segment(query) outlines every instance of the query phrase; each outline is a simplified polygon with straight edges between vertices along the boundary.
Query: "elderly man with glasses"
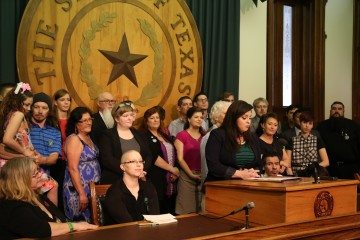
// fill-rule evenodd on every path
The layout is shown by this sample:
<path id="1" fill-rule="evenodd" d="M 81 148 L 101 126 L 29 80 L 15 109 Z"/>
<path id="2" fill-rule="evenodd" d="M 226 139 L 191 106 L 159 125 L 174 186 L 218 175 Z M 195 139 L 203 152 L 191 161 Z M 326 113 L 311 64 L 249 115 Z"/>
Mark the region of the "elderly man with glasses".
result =
<path id="1" fill-rule="evenodd" d="M 98 108 L 98 112 L 93 115 L 93 122 L 91 134 L 92 141 L 97 145 L 98 143 L 99 138 L 101 134 L 104 130 L 112 128 L 114 125 L 114 120 L 111 114 L 111 111 L 116 102 L 112 94 L 108 92 L 102 92 L 104 93 L 100 93 L 96 101 Z"/>

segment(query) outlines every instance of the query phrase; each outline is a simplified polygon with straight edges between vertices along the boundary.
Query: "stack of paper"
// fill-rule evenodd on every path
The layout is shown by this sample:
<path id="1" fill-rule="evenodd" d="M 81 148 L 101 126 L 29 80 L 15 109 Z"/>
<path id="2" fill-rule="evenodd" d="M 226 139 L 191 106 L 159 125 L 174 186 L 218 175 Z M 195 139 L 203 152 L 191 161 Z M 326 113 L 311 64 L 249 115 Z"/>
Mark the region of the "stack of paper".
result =
<path id="1" fill-rule="evenodd" d="M 162 214 L 160 215 L 143 215 L 145 219 L 146 220 L 154 224 L 159 225 L 159 224 L 172 223 L 177 222 L 177 219 L 171 214 Z"/>

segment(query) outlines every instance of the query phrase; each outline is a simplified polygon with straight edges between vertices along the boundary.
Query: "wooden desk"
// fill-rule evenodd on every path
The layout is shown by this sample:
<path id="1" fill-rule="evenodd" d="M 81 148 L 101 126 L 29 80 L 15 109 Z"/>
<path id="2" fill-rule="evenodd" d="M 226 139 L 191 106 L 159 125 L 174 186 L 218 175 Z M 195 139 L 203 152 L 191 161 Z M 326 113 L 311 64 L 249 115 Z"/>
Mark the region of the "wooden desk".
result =
<path id="1" fill-rule="evenodd" d="M 65 240 L 100 240 L 104 239 L 108 240 L 119 239 L 129 240 L 138 239 L 155 240 L 194 239 L 211 239 L 240 240 L 265 239 L 269 240 L 280 239 L 284 240 L 293 239 L 314 239 L 318 240 L 339 239 L 343 240 L 350 239 L 360 239 L 360 214 L 349 215 L 333 217 L 326 217 L 310 221 L 276 224 L 267 226 L 257 227 L 245 230 L 240 230 L 238 223 L 224 219 L 214 220 L 210 220 L 198 215 L 192 215 L 179 218 L 179 222 L 176 224 L 165 225 L 154 227 L 139 227 L 137 223 L 131 223 L 102 227 L 97 230 L 68 234 L 48 239 Z"/>
<path id="2" fill-rule="evenodd" d="M 92 231 L 78 232 L 50 238 L 52 240 L 72 240 L 76 239 L 81 240 L 119 240 L 154 240 L 152 239 L 161 240 L 168 240 L 185 239 L 226 232 L 239 230 L 244 226 L 240 223 L 225 219 L 209 219 L 195 214 L 182 216 L 177 217 L 178 221 L 177 223 L 166 224 L 157 226 L 139 226 L 137 222 L 100 227 L 99 229 Z"/>
<path id="3" fill-rule="evenodd" d="M 358 213 L 353 215 L 349 215 L 334 217 L 326 217 L 319 219 L 310 221 L 293 223 L 289 223 L 277 224 L 249 229 L 242 231 L 237 231 L 194 238 L 195 239 L 210 239 L 233 240 L 251 240 L 255 239 L 270 240 L 287 240 L 292 239 L 320 240 L 339 239 L 343 240 L 352 239 L 360 239 L 360 216 Z"/>
<path id="4" fill-rule="evenodd" d="M 259 182 L 240 180 L 233 180 L 210 182 L 206 182 L 206 187 L 205 206 L 206 212 L 220 216 L 228 213 L 242 206 L 251 201 L 255 202 L 255 208 L 250 211 L 250 221 L 255 226 L 279 223 L 286 223 L 307 220 L 312 220 L 324 216 L 335 216 L 356 213 L 357 201 L 357 188 L 358 180 L 349 180 L 323 181 L 318 184 L 313 184 L 311 178 L 304 178 L 300 181 L 290 181 L 282 183 L 264 182 Z M 245 219 L 242 212 L 231 217 L 234 219 Z M 333 201 L 333 208 L 331 212 L 331 201 L 327 201 L 332 197 Z M 320 216 L 316 216 L 315 212 L 320 213 Z"/>

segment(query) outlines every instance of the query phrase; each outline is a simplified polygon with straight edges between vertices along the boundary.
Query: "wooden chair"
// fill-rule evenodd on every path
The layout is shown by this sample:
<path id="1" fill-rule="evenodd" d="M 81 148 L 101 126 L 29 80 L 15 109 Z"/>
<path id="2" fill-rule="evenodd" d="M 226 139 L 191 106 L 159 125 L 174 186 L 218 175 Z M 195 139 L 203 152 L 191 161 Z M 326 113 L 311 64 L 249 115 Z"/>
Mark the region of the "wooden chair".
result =
<path id="1" fill-rule="evenodd" d="M 101 203 L 104 199 L 106 195 L 108 188 L 112 185 L 108 184 L 102 185 L 97 185 L 93 182 L 90 182 L 90 191 L 91 197 L 90 202 L 91 214 L 93 223 L 97 225 L 102 226 L 104 223 L 103 211 Z"/>

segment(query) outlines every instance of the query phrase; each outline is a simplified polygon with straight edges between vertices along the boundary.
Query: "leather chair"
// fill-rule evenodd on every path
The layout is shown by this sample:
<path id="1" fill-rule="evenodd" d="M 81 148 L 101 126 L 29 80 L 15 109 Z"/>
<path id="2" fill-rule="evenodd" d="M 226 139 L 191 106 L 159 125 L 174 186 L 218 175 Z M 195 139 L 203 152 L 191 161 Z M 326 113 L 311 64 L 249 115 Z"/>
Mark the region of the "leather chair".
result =
<path id="1" fill-rule="evenodd" d="M 111 185 L 110 184 L 98 185 L 93 182 L 90 182 L 90 192 L 91 196 L 90 203 L 91 213 L 93 225 L 94 224 L 101 226 L 104 225 L 104 218 L 103 214 L 102 203 L 106 196 L 106 193 L 108 189 Z"/>

